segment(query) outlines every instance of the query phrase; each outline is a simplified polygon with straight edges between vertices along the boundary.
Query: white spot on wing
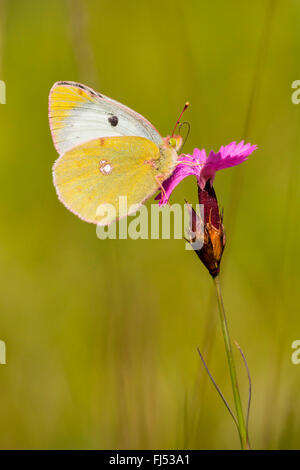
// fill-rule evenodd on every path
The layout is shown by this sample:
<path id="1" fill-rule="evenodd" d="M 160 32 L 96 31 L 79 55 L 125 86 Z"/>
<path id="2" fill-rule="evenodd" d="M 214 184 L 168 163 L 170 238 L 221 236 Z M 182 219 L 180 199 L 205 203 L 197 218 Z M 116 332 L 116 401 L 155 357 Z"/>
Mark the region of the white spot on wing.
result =
<path id="1" fill-rule="evenodd" d="M 106 160 L 100 160 L 99 163 L 99 171 L 104 175 L 109 175 L 111 173 L 112 169 L 112 167 L 110 163 Z"/>

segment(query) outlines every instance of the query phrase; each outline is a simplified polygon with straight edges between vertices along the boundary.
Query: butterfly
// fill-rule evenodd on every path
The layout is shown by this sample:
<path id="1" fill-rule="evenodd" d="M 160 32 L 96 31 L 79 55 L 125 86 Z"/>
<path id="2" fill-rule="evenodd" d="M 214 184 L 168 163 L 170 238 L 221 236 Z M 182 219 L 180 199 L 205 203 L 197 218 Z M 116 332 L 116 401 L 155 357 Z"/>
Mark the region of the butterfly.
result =
<path id="1" fill-rule="evenodd" d="M 174 132 L 182 114 L 177 121 L 172 135 L 163 138 L 151 123 L 142 116 L 128 107 L 91 89 L 84 85 L 74 82 L 62 81 L 54 84 L 49 95 L 49 123 L 54 145 L 59 155 L 53 166 L 53 180 L 59 200 L 72 212 L 85 221 L 101 225 L 103 218 L 97 209 L 103 204 L 112 204 L 115 208 L 115 215 L 105 219 L 104 226 L 119 218 L 132 213 L 158 190 L 175 169 L 178 158 L 178 152 L 182 145 L 182 137 Z M 124 213 L 120 213 L 119 204 L 119 196 L 127 196 L 127 208 Z"/>

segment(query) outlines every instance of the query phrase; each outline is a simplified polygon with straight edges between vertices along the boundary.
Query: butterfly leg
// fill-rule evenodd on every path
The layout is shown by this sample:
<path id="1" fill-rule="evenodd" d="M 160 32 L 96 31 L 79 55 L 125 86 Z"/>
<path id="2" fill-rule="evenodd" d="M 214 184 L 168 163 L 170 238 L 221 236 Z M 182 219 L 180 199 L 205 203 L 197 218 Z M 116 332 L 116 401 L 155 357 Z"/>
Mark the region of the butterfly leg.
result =
<path id="1" fill-rule="evenodd" d="M 164 188 L 162 184 L 163 180 L 164 182 L 165 177 L 157 175 L 156 174 L 155 178 L 164 196 L 167 198 L 167 196 Z M 170 208 L 171 206 L 169 202 L 168 200 L 167 203 L 168 204 Z"/>

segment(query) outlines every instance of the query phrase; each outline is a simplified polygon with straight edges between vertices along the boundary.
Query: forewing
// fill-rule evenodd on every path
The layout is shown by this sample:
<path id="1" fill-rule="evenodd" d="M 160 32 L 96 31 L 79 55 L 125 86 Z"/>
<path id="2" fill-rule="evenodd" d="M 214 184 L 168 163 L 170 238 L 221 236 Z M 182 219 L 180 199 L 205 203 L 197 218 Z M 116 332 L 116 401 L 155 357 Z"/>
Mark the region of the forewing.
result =
<path id="1" fill-rule="evenodd" d="M 101 223 L 103 216 L 99 215 L 99 205 L 111 204 L 115 207 L 116 215 L 104 224 L 110 223 L 115 219 L 129 214 L 130 206 L 142 203 L 158 189 L 158 184 L 157 180 L 158 172 L 154 164 L 160 160 L 160 151 L 156 144 L 147 139 L 140 137 L 111 137 L 95 139 L 71 149 L 63 155 L 55 162 L 53 170 L 55 187 L 60 200 L 66 207 L 85 221 L 93 223 Z M 119 196 L 127 196 L 127 212 L 120 212 L 119 203 Z"/>
<path id="2" fill-rule="evenodd" d="M 58 82 L 52 87 L 49 97 L 49 122 L 52 135 L 55 146 L 59 154 L 62 154 L 74 147 L 88 141 L 99 137 L 120 136 L 138 136 L 146 138 L 158 145 L 162 143 L 162 138 L 156 129 L 144 118 L 139 114 L 127 107 L 105 96 L 100 94 L 85 86 L 74 82 Z"/>

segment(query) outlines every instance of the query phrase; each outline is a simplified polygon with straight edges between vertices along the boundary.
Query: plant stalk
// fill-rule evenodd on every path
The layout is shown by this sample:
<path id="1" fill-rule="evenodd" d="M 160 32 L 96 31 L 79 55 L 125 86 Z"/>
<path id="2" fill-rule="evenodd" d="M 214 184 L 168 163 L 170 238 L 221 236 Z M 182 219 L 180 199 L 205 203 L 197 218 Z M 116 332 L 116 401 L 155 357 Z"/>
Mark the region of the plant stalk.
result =
<path id="1" fill-rule="evenodd" d="M 239 435 L 241 444 L 241 448 L 244 450 L 250 450 L 250 446 L 248 438 L 246 426 L 242 406 L 236 372 L 230 337 L 227 322 L 224 306 L 219 278 L 219 276 L 215 276 L 214 281 L 217 295 L 219 311 L 222 329 L 230 374 L 235 405 L 237 417 Z"/>

